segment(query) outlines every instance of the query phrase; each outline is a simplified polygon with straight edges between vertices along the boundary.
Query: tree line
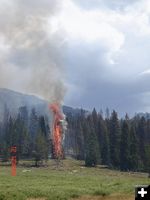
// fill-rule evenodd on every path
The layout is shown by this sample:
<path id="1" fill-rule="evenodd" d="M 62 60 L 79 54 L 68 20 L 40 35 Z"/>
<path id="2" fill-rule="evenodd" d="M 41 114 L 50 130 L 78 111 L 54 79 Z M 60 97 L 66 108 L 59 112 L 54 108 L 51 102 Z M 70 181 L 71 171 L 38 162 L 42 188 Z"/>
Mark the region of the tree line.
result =
<path id="1" fill-rule="evenodd" d="M 114 169 L 118 169 L 124 171 L 141 171 L 150 172 L 150 119 L 146 119 L 137 115 L 129 120 L 127 113 L 123 119 L 119 119 L 116 111 L 113 111 L 109 116 L 109 109 L 106 110 L 106 115 L 104 118 L 102 112 L 98 113 L 94 108 L 91 114 L 86 115 L 83 110 L 78 116 L 69 115 L 68 120 L 68 130 L 70 133 L 73 129 L 75 132 L 75 148 L 76 152 L 75 157 L 78 159 L 85 160 L 85 166 L 95 166 L 98 164 L 102 164 Z"/>
<path id="2" fill-rule="evenodd" d="M 38 166 L 39 162 L 43 161 L 44 160 L 46 161 L 50 152 L 49 143 L 50 145 L 49 132 L 49 127 L 47 118 L 43 116 L 38 116 L 38 115 L 35 109 L 33 108 L 29 114 L 27 108 L 28 107 L 23 107 L 19 108 L 19 112 L 18 112 L 17 116 L 12 117 L 9 112 L 9 111 L 6 105 L 5 108 L 3 120 L 0 124 L 0 157 L 2 162 L 6 162 L 10 160 L 10 149 L 12 146 L 16 146 L 17 150 L 17 162 L 22 159 L 34 159 L 35 161 L 35 165 Z"/>
<path id="3" fill-rule="evenodd" d="M 110 114 L 108 108 L 104 118 L 102 112 L 98 113 L 95 108 L 90 114 L 81 109 L 81 110 L 78 114 L 67 113 L 68 128 L 64 144 L 64 151 L 67 157 L 69 154 L 76 159 L 85 160 L 85 165 L 91 167 L 99 164 L 108 166 L 109 168 L 122 170 L 123 171 L 141 171 L 150 172 L 150 119 L 137 115 L 130 119 L 127 114 L 120 120 L 116 111 L 114 111 Z M 17 147 L 17 161 L 24 159 L 34 159 L 36 167 L 42 161 L 47 161 L 49 157 L 53 158 L 53 146 L 50 137 L 50 130 L 48 117 L 44 116 L 39 116 L 34 108 L 29 113 L 27 107 L 23 107 L 19 108 L 18 115 L 11 117 L 7 106 L 5 106 L 3 120 L 0 124 L 0 157 L 3 162 L 9 161 L 10 157 L 10 149 L 13 145 Z M 68 150 L 72 149 L 71 154 Z"/>

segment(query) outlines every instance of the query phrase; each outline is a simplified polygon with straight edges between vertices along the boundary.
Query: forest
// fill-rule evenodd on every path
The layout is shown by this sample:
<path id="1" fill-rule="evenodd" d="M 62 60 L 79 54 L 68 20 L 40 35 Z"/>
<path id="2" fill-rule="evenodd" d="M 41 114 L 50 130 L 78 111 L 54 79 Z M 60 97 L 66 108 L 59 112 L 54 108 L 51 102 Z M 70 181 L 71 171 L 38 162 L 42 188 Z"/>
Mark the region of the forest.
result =
<path id="1" fill-rule="evenodd" d="M 93 112 L 86 112 L 82 109 L 77 114 L 68 113 L 66 114 L 68 126 L 64 143 L 64 158 L 70 156 L 76 159 L 85 161 L 85 166 L 90 167 L 94 167 L 98 165 L 103 165 L 109 168 L 124 171 L 141 171 L 150 173 L 150 119 L 142 116 L 136 115 L 132 118 L 131 118 L 126 114 L 124 118 L 119 118 L 117 113 L 114 109 L 110 114 L 108 109 L 106 109 L 106 113 L 104 117 L 102 112 L 98 113 L 94 107 Z M 3 120 L 0 124 L 0 160 L 4 163 L 9 161 L 10 157 L 10 149 L 13 145 L 17 147 L 17 161 L 19 164 L 19 160 L 35 160 L 35 166 L 39 166 L 42 162 L 53 158 L 53 144 L 50 136 L 51 130 L 49 124 L 48 116 L 39 116 L 34 107 L 29 113 L 27 107 L 20 107 L 17 115 L 12 117 L 9 113 L 7 106 L 5 106 Z"/>

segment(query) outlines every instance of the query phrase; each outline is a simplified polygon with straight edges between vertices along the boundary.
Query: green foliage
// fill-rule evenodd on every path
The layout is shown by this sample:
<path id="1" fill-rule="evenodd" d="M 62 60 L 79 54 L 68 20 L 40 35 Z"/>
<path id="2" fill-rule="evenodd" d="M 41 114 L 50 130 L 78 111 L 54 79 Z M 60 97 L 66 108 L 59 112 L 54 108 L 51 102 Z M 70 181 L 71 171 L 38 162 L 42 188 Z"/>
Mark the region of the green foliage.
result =
<path id="1" fill-rule="evenodd" d="M 27 109 L 26 107 L 21 107 L 17 116 L 14 118 L 8 115 L 8 110 L 6 109 L 4 117 L 3 126 L 1 127 L 0 125 L 0 132 L 4 133 L 0 135 L 1 137 L 1 157 L 3 162 L 9 161 L 10 157 L 10 149 L 13 145 L 17 147 L 17 161 L 19 162 L 20 159 L 27 159 L 32 158 L 33 154 L 32 152 L 34 152 L 34 158 L 36 158 L 37 162 L 36 164 L 38 165 L 38 161 L 45 160 L 49 159 L 48 158 L 48 137 L 46 125 L 45 120 L 43 116 L 37 117 L 35 110 L 33 108 L 30 117 L 31 120 L 28 124 L 29 119 Z"/>
<path id="2" fill-rule="evenodd" d="M 130 131 L 130 134 L 129 141 L 130 139 L 129 143 L 130 141 L 129 145 L 130 143 L 129 150 L 129 169 L 135 171 L 138 169 L 139 158 L 138 143 L 136 132 L 134 125 L 132 123 Z"/>
<path id="3" fill-rule="evenodd" d="M 144 167 L 145 163 L 146 165 L 146 157 L 145 148 L 145 144 L 146 128 L 146 121 L 144 117 L 142 117 L 139 121 L 137 129 L 138 141 L 139 150 L 140 154 L 140 159 L 141 165 L 142 166 L 143 164 L 143 168 L 141 167 L 141 168 L 143 171 Z"/>
<path id="4" fill-rule="evenodd" d="M 36 137 L 35 142 L 35 148 L 33 152 L 33 156 L 35 159 L 35 166 L 38 167 L 39 165 L 39 161 L 46 160 L 48 159 L 48 147 L 47 143 L 45 139 L 45 136 L 41 133 L 43 132 L 39 131 Z"/>
<path id="5" fill-rule="evenodd" d="M 150 144 L 149 144 L 145 146 L 146 158 L 146 170 L 149 174 L 149 179 L 150 177 Z"/>
<path id="6" fill-rule="evenodd" d="M 87 166 L 93 166 L 99 164 L 107 165 L 112 168 L 119 169 L 126 171 L 130 170 L 135 171 L 148 171 L 148 162 L 149 152 L 146 148 L 150 143 L 150 119 L 145 120 L 143 117 L 136 116 L 130 120 L 126 113 L 125 119 L 118 119 L 117 111 L 113 111 L 110 116 L 108 108 L 106 111 L 106 118 L 104 119 L 101 113 L 97 113 L 95 107 L 92 112 L 87 115 L 81 110 L 81 114 L 73 116 L 68 114 L 68 134 L 66 137 L 66 141 L 70 140 L 70 147 L 66 142 L 66 149 L 72 148 L 72 152 L 75 152 L 71 155 L 75 158 L 84 159 Z"/>
<path id="7" fill-rule="evenodd" d="M 92 113 L 88 113 L 81 109 L 81 111 L 74 115 L 70 113 L 67 114 L 68 128 L 64 143 L 64 151 L 68 157 L 68 155 L 80 160 L 84 160 L 86 166 L 95 166 L 99 164 L 102 164 L 115 169 L 120 169 L 124 171 L 130 170 L 135 171 L 144 171 L 149 172 L 150 161 L 149 163 L 150 153 L 149 147 L 150 143 L 150 119 L 138 116 L 131 119 L 126 115 L 124 119 L 118 119 L 118 115 L 116 111 L 113 111 L 110 116 L 108 108 L 106 111 L 106 116 L 104 119 L 102 110 L 99 114 L 94 107 Z M 0 125 L 0 148 L 1 160 L 4 162 L 9 161 L 10 157 L 10 147 L 14 145 L 17 147 L 17 162 L 21 159 L 34 159 L 37 166 L 45 160 L 51 155 L 53 156 L 53 142 L 49 139 L 50 128 L 47 120 L 45 116 L 39 116 L 34 108 L 33 108 L 29 114 L 26 107 L 21 107 L 19 110 L 18 115 L 13 118 L 9 115 L 9 111 L 6 105 L 5 105 L 3 121 Z"/>
<path id="8" fill-rule="evenodd" d="M 86 137 L 85 144 L 86 142 L 85 150 L 86 148 L 85 153 L 85 165 L 89 167 L 96 166 L 98 163 L 99 155 L 99 151 L 97 139 L 96 134 L 93 127 L 94 125 L 92 116 L 89 116 L 87 122 L 89 123 L 85 124 Z"/>
<path id="9" fill-rule="evenodd" d="M 100 196 L 99 198 L 103 198 L 104 195 L 105 198 L 113 196 L 117 193 L 119 193 L 121 199 L 126 199 L 125 197 L 128 195 L 134 195 L 134 186 L 138 184 L 144 184 L 146 185 L 150 183 L 150 179 L 146 178 L 146 174 L 135 173 L 135 174 L 128 173 L 116 171 L 100 168 L 81 168 L 84 162 L 78 162 L 74 160 L 65 160 L 62 167 L 58 170 L 54 169 L 54 161 L 49 162 L 49 167 L 45 168 L 31 168 L 31 172 L 23 172 L 25 168 L 19 167 L 17 169 L 17 177 L 11 177 L 10 172 L 10 167 L 0 167 L 0 193 L 1 199 L 6 200 L 24 200 L 38 198 L 49 200 L 60 200 L 64 199 L 68 200 L 74 197 L 84 196 L 89 195 L 89 199 L 94 199 L 93 195 Z M 25 162 L 24 160 L 19 162 Z M 74 174 L 74 169 L 76 171 Z"/>
<path id="10" fill-rule="evenodd" d="M 110 163 L 113 167 L 118 168 L 120 164 L 120 126 L 117 113 L 114 111 L 113 110 L 110 120 L 110 134 L 109 132 L 110 136 Z"/>
<path id="11" fill-rule="evenodd" d="M 91 167 L 93 167 L 97 165 L 98 161 L 97 150 L 98 152 L 98 145 L 97 147 L 95 140 L 96 142 L 96 137 L 94 133 L 95 132 L 91 132 L 87 137 L 86 151 L 85 160 L 85 165 Z"/>
<path id="12" fill-rule="evenodd" d="M 106 123 L 101 115 L 99 115 L 98 118 L 98 134 L 100 150 L 102 163 L 105 165 L 109 165 L 110 163 L 110 153 L 109 140 L 109 136 L 108 129 Z"/>
<path id="13" fill-rule="evenodd" d="M 2 144 L 1 154 L 2 162 L 6 162 L 9 161 L 10 155 L 10 149 L 8 145 L 4 140 Z"/>
<path id="14" fill-rule="evenodd" d="M 129 161 L 130 151 L 129 136 L 129 124 L 128 120 L 124 120 L 122 126 L 121 140 L 120 143 L 120 169 L 125 171 L 128 170 L 129 170 Z"/>

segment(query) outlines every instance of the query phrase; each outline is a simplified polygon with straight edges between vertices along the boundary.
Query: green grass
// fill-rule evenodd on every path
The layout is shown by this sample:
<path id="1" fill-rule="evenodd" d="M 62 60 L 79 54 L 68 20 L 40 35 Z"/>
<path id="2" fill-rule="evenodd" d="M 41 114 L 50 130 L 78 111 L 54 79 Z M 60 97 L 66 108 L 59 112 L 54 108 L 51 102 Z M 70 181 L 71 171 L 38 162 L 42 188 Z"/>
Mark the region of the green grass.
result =
<path id="1" fill-rule="evenodd" d="M 43 198 L 43 200 L 64 200 L 76 198 L 86 195 L 99 196 L 110 196 L 114 194 L 118 194 L 122 195 L 129 194 L 134 195 L 134 189 L 135 185 L 146 184 L 150 184 L 150 179 L 147 178 L 147 174 L 135 173 L 124 173 L 110 170 L 98 167 L 96 168 L 88 168 L 82 167 L 81 162 L 76 161 L 72 160 L 65 160 L 63 166 L 58 169 L 55 166 L 54 160 L 49 162 L 49 167 L 41 168 L 27 168 L 32 171 L 22 172 L 26 168 L 20 167 L 17 168 L 17 177 L 11 177 L 11 171 L 10 167 L 0 166 L 0 200 L 26 200 L 32 198 Z"/>

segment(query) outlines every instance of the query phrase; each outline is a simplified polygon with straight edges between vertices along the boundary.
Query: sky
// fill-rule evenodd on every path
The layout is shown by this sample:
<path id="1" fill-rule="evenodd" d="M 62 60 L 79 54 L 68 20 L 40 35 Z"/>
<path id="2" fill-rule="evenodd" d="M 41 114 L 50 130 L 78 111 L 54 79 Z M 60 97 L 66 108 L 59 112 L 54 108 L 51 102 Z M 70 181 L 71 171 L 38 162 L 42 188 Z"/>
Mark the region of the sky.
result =
<path id="1" fill-rule="evenodd" d="M 89 109 L 96 107 L 98 111 L 101 109 L 105 110 L 106 107 L 117 110 L 122 115 L 127 112 L 129 115 L 133 115 L 137 112 L 150 112 L 150 58 L 149 54 L 150 46 L 150 0 L 137 0 L 129 1 L 119 0 L 115 1 L 109 0 L 71 0 L 65 2 L 62 12 L 58 21 L 64 29 L 66 33 L 66 41 L 67 45 L 65 59 L 68 75 L 67 82 L 68 90 L 65 99 L 65 104 L 77 107 L 83 107 Z"/>
<path id="2" fill-rule="evenodd" d="M 97 111 L 104 110 L 108 107 L 111 110 L 115 109 L 121 116 L 128 112 L 131 117 L 138 112 L 150 112 L 150 58 L 149 54 L 150 48 L 150 0 L 64 0 L 60 1 L 54 0 L 0 0 L 0 66 L 0 87 L 4 87 L 28 93 L 33 93 L 47 99 L 54 96 L 54 99 L 59 98 L 66 105 L 92 110 L 95 107 Z"/>

